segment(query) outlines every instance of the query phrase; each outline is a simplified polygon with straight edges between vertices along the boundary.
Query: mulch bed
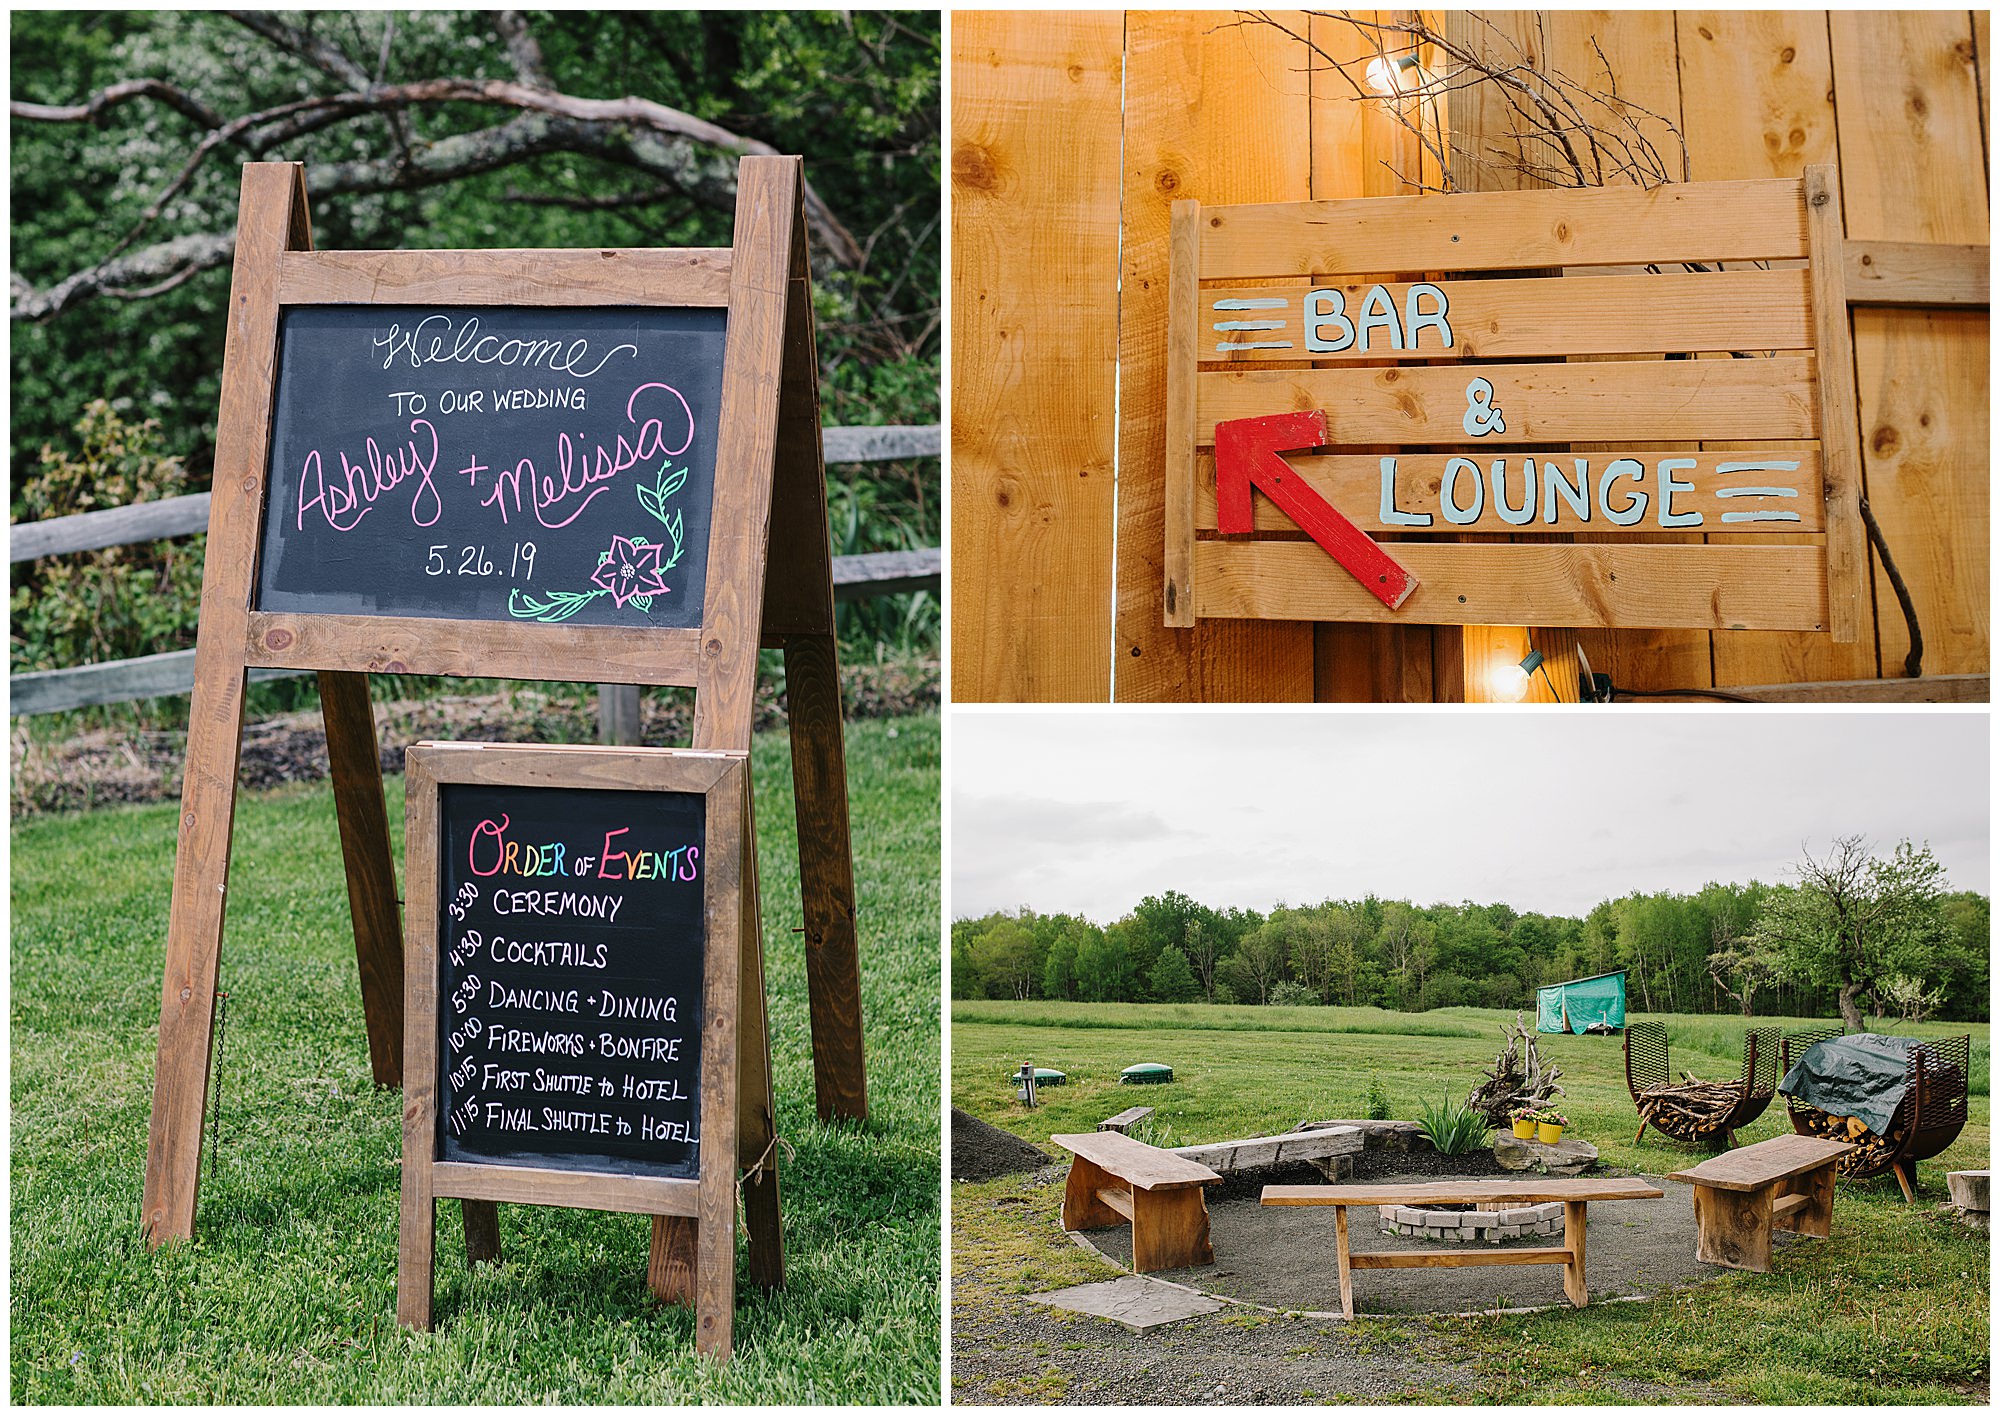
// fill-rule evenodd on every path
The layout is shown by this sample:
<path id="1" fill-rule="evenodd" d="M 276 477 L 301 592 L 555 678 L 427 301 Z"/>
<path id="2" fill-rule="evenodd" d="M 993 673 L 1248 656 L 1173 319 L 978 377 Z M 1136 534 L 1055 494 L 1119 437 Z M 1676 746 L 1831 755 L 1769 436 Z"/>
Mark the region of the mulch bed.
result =
<path id="1" fill-rule="evenodd" d="M 1007 1175 L 1031 1171 L 1055 1163 L 1054 1159 L 1024 1140 L 953 1107 L 951 1111 L 951 1171 L 953 1180 L 975 1182 L 997 1179 Z"/>
<path id="2" fill-rule="evenodd" d="M 17 720 L 13 727 L 11 813 L 14 818 L 111 804 L 178 799 L 187 732 L 110 729 L 81 733 L 58 741 L 39 741 Z M 378 701 L 375 706 L 384 772 L 401 773 L 405 748 L 426 739 L 495 742 L 593 742 L 597 739 L 596 701 L 553 697 L 539 689 L 524 687 L 492 694 Z M 328 765 L 322 720 L 317 708 L 245 725 L 239 783 L 250 790 L 327 777 Z M 842 666 L 842 698 L 848 719 L 901 716 L 938 707 L 940 678 L 938 664 L 862 664 Z M 691 737 L 692 694 L 681 690 L 650 690 L 642 696 L 642 744 L 649 746 L 684 746 Z M 755 727 L 765 731 L 787 723 L 785 697 L 769 679 L 759 681 Z"/>

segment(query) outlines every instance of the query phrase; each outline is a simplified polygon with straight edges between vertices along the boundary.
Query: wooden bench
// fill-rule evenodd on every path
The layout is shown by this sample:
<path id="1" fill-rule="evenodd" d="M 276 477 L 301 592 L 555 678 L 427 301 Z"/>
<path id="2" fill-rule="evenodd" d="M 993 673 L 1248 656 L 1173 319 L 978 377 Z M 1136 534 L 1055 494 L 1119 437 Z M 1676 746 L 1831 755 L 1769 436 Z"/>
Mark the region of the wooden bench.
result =
<path id="1" fill-rule="evenodd" d="M 1697 1258 L 1703 1262 L 1759 1272 L 1771 1271 L 1772 1231 L 1777 1228 L 1822 1239 L 1830 1234 L 1837 1159 L 1852 1147 L 1846 1143 L 1799 1135 L 1783 1135 L 1713 1157 L 1668 1178 L 1692 1184 L 1697 1230 Z"/>
<path id="2" fill-rule="evenodd" d="M 1154 1114 L 1154 1108 L 1146 1106 L 1133 1106 L 1112 1117 L 1098 1123 L 1097 1130 L 1101 1132 L 1108 1131 L 1128 1134 L 1132 1126 Z"/>
<path id="3" fill-rule="evenodd" d="M 1203 1188 L 1223 1178 L 1207 1167 L 1115 1132 L 1052 1135 L 1052 1142 L 1074 1153 L 1063 1204 L 1063 1227 L 1067 1232 L 1130 1222 L 1133 1233 L 1133 1271 L 1144 1272 L 1208 1264 L 1214 1261 Z"/>
<path id="4" fill-rule="evenodd" d="M 1342 1316 L 1353 1318 L 1352 1269 L 1564 1264 L 1564 1292 L 1571 1305 L 1584 1308 L 1589 1300 L 1585 1281 L 1587 1204 L 1592 1200 L 1662 1199 L 1665 1193 L 1639 1177 L 1610 1179 L 1557 1178 L 1534 1180 L 1448 1181 L 1418 1183 L 1264 1187 L 1261 1203 L 1268 1206 L 1335 1206 L 1336 1253 Z M 1565 1206 L 1564 1244 L 1560 1247 L 1475 1248 L 1471 1246 L 1354 1254 L 1349 1249 L 1347 1210 L 1351 1206 L 1470 1204 L 1477 1206 L 1534 1204 L 1560 1200 Z"/>

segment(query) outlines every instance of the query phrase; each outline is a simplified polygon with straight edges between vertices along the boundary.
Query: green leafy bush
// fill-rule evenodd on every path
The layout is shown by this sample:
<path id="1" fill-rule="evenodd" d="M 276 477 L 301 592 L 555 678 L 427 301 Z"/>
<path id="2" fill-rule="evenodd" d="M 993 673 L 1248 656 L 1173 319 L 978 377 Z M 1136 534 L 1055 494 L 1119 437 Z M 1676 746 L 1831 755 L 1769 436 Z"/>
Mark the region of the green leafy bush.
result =
<path id="1" fill-rule="evenodd" d="M 1379 1077 L 1371 1076 L 1367 1100 L 1366 1115 L 1369 1120 L 1386 1120 L 1391 1118 L 1391 1103 Z"/>
<path id="2" fill-rule="evenodd" d="M 1489 1138 L 1489 1130 L 1483 1119 L 1468 1107 L 1445 1095 L 1436 1105 L 1426 1106 L 1418 1119 L 1421 1127 L 1435 1149 L 1442 1155 L 1461 1155 L 1485 1145 Z"/>
<path id="3" fill-rule="evenodd" d="M 17 673 L 132 657 L 191 646 L 198 612 L 204 535 L 24 561 L 14 568 L 10 588 L 10 671 Z M 17 487 L 12 509 L 15 521 L 36 521 L 181 495 L 189 490 L 183 459 L 166 452 L 157 420 L 131 421 L 109 401 L 98 399 L 87 404 L 75 427 L 76 447 L 42 446 L 38 469 Z"/>
<path id="4" fill-rule="evenodd" d="M 1319 1005 L 1322 1000 L 1312 989 L 1293 981 L 1287 980 L 1274 985 L 1270 991 L 1268 1002 L 1270 1006 L 1285 1007 L 1303 1007 Z"/>

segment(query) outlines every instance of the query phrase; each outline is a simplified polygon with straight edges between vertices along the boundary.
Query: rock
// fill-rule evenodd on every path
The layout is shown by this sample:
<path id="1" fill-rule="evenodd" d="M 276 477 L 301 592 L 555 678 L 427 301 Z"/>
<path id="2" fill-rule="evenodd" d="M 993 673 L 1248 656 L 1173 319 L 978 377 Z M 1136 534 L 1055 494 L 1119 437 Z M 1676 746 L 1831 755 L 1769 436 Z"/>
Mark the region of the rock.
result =
<path id="1" fill-rule="evenodd" d="M 1305 1122 L 1294 1129 L 1299 1132 L 1336 1128 L 1353 1128 L 1361 1132 L 1367 1149 L 1405 1153 L 1430 1148 L 1429 1140 L 1416 1122 L 1393 1120 L 1346 1119 Z"/>
<path id="2" fill-rule="evenodd" d="M 1946 1177 L 1952 1205 L 1959 1210 L 1982 1214 L 1988 1212 L 1990 1207 L 1990 1170 L 1950 1172 Z"/>
<path id="3" fill-rule="evenodd" d="M 1350 1156 L 1363 1150 L 1363 1134 L 1350 1126 L 1174 1148 L 1173 1153 L 1207 1166 L 1221 1174 L 1257 1167 L 1326 1160 L 1333 1157 Z"/>
<path id="4" fill-rule="evenodd" d="M 1516 1138 L 1509 1131 L 1497 1134 L 1493 1144 L 1495 1161 L 1508 1171 L 1534 1171 L 1546 1174 L 1564 1176 L 1578 1176 L 1597 1160 L 1598 1150 L 1593 1144 L 1567 1137 L 1552 1145 Z"/>

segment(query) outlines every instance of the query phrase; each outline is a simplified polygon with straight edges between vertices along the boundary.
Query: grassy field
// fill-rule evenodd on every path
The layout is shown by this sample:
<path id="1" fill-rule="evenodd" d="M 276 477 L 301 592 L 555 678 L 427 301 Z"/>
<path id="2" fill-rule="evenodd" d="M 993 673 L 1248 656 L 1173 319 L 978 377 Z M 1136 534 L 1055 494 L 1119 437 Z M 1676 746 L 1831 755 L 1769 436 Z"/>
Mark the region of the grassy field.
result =
<path id="1" fill-rule="evenodd" d="M 821 1127 L 814 1116 L 788 752 L 783 734 L 759 738 L 754 759 L 779 1128 L 796 1153 L 781 1172 L 788 1287 L 768 1295 L 740 1281 L 735 1360 L 720 1370 L 693 1352 L 691 1312 L 654 1305 L 644 1289 L 648 1226 L 639 1216 L 503 1206 L 504 1265 L 467 1272 L 455 1204 L 440 1204 L 437 1331 L 417 1336 L 394 1323 L 401 1099 L 371 1087 L 335 821 L 325 785 L 247 796 L 239 808 L 221 986 L 231 994 L 220 1071 L 220 1144 L 206 1155 L 197 1241 L 148 1254 L 139 1238 L 139 1211 L 175 829 L 171 805 L 116 809 L 16 825 L 12 845 L 12 1399 L 25 1403 L 447 1403 L 934 1402 L 939 1394 L 938 838 L 939 722 L 928 715 L 852 725 L 848 741 L 872 1115 L 864 1127 Z M 389 809 L 400 855 L 402 779 L 390 779 Z"/>
<path id="2" fill-rule="evenodd" d="M 1945 1154 L 1921 1165 L 1919 1204 L 1905 1205 L 1892 1179 L 1840 1184 L 1832 1240 L 1789 1248 L 1771 1275 L 1732 1273 L 1662 1301 L 1499 1318 L 1360 1319 L 1355 1331 L 1389 1340 L 1401 1329 L 1419 1329 L 1480 1371 L 1483 1399 L 1513 1402 L 1617 1400 L 1620 1379 L 1770 1404 L 1983 1401 L 1989 1360 L 1989 1243 L 1940 1214 L 1946 1169 L 1985 1168 L 1989 1154 L 1989 1027 L 1947 1023 L 1912 1030 L 1920 1034 L 1973 1033 L 1971 1122 Z M 960 1002 L 951 1007 L 952 1103 L 1046 1148 L 1051 1133 L 1084 1130 L 1131 1103 L 1155 1106 L 1154 1143 L 1187 1144 L 1281 1131 L 1305 1120 L 1365 1116 L 1371 1080 L 1388 1095 L 1391 1115 L 1414 1120 L 1422 1103 L 1448 1093 L 1461 1099 L 1498 1053 L 1502 1011 L 1452 1009 L 1411 1016 L 1360 1008 L 1278 1008 Z M 953 1189 L 954 1317 L 1020 1304 L 1019 1295 L 1103 1277 L 1105 1270 L 1060 1235 L 1060 1189 L 1019 1177 Z M 1700 1156 L 1650 1133 L 1635 1144 L 1636 1114 L 1625 1089 L 1619 1038 L 1549 1036 L 1541 1044 L 1562 1072 L 1573 1133 L 1598 1145 L 1605 1165 L 1660 1175 Z M 1667 1015 L 1674 1068 L 1717 1079 L 1741 1071 L 1741 1020 Z M 1044 1089 L 1033 1113 L 1016 1102 L 1007 1078 L 1023 1061 L 1068 1072 L 1068 1085 Z M 1117 1086 L 1119 1069 L 1141 1061 L 1172 1064 L 1175 1084 L 1139 1090 Z M 1740 1139 L 1754 1142 L 1790 1130 L 1779 1099 Z M 1052 1358 L 1047 1390 L 1013 1395 L 1031 1401 L 1060 1395 L 1060 1361 Z"/>

